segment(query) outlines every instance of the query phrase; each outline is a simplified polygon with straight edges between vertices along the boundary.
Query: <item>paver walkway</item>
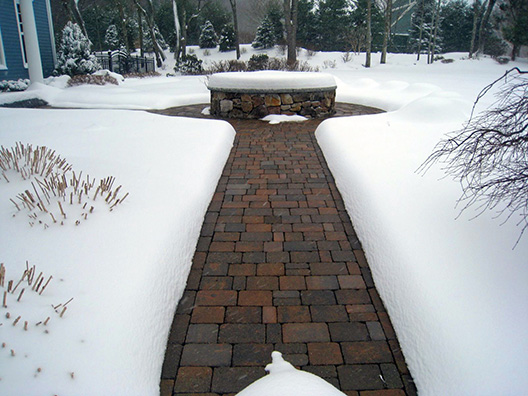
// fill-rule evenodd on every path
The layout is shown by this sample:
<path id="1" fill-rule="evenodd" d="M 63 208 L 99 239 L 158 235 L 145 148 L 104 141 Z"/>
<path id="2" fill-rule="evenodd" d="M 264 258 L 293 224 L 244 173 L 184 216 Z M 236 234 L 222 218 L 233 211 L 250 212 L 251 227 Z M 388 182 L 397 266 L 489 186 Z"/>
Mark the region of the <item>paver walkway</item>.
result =
<path id="1" fill-rule="evenodd" d="M 271 352 L 276 349 L 295 366 L 318 375 L 349 395 L 396 395 L 415 394 L 415 389 L 388 316 L 374 286 L 368 265 L 331 174 L 314 137 L 314 132 L 320 121 L 271 125 L 261 121 L 233 120 L 232 124 L 237 132 L 235 143 L 205 218 L 186 289 L 175 315 L 165 357 L 161 382 L 162 396 L 193 394 L 223 395 L 234 394 L 265 374 L 264 367 L 270 362 Z M 197 106 L 165 112 L 173 115 L 197 113 Z M 345 112 L 365 112 L 369 109 L 349 106 Z"/>

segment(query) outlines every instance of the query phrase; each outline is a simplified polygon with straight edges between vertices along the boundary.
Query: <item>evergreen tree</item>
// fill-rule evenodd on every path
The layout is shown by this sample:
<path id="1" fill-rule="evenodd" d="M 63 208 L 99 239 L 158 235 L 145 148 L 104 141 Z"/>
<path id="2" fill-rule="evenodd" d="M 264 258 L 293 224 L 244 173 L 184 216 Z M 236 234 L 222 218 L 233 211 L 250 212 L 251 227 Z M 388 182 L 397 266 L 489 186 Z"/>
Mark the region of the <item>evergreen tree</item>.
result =
<path id="1" fill-rule="evenodd" d="M 105 34 L 104 43 L 106 47 L 106 49 L 113 50 L 118 49 L 120 46 L 119 34 L 116 25 L 112 24 L 107 29 Z"/>
<path id="2" fill-rule="evenodd" d="M 464 0 L 452 0 L 441 7 L 441 17 L 440 28 L 442 32 L 443 46 L 443 50 L 446 52 L 465 52 L 469 51 L 473 21 L 473 14 L 471 6 Z"/>
<path id="3" fill-rule="evenodd" d="M 59 45 L 58 52 L 57 66 L 54 72 L 60 75 L 65 74 L 72 76 L 80 74 L 86 74 L 93 73 L 101 68 L 94 55 L 91 54 L 91 43 L 88 39 L 82 32 L 78 25 L 68 21 L 62 32 L 62 37 Z"/>
<path id="4" fill-rule="evenodd" d="M 325 51 L 337 51 L 346 50 L 346 37 L 351 28 L 351 21 L 349 11 L 349 5 L 347 0 L 321 0 L 319 3 L 317 32 L 319 48 Z"/>
<path id="5" fill-rule="evenodd" d="M 278 3 L 270 2 L 268 8 L 267 14 L 266 15 L 272 24 L 275 38 L 275 42 L 278 43 L 282 42 L 284 38 L 284 27 L 281 21 L 284 17 L 284 13 L 282 7 L 280 7 Z"/>
<path id="6" fill-rule="evenodd" d="M 306 48 L 315 49 L 318 41 L 317 32 L 321 30 L 317 28 L 318 20 L 315 10 L 314 0 L 299 0 L 298 5 L 298 15 L 297 38 L 299 45 Z"/>
<path id="7" fill-rule="evenodd" d="M 251 46 L 257 49 L 261 49 L 272 48 L 276 43 L 276 37 L 273 25 L 270 19 L 266 16 L 263 20 L 260 26 L 258 27 L 255 38 Z"/>
<path id="8" fill-rule="evenodd" d="M 231 51 L 236 49 L 235 40 L 235 35 L 234 28 L 232 24 L 228 24 L 223 27 L 219 41 L 219 51 L 224 52 Z"/>
<path id="9" fill-rule="evenodd" d="M 427 51 L 427 47 L 429 42 L 430 37 L 432 37 L 434 29 L 432 22 L 432 18 L 435 6 L 435 0 L 422 0 L 411 16 L 411 27 L 409 33 L 409 39 L 408 43 L 410 52 L 414 52 L 421 51 L 419 52 Z"/>
<path id="10" fill-rule="evenodd" d="M 354 4 L 356 6 L 350 14 L 351 26 L 349 33 L 346 36 L 348 40 L 347 44 L 352 46 L 350 40 L 355 40 L 356 51 L 360 51 L 366 49 L 367 15 L 367 0 L 356 0 Z M 372 1 L 371 6 L 371 50 L 376 51 L 381 50 L 383 42 L 384 20 L 383 13 L 377 5 L 375 1 Z M 353 48 L 345 48 L 345 50 L 355 49 Z M 364 39 L 364 43 L 360 41 Z"/>
<path id="11" fill-rule="evenodd" d="M 500 5 L 500 9 L 503 11 L 504 17 L 504 21 L 502 30 L 504 35 L 504 39 L 511 43 L 512 46 L 511 57 L 514 61 L 522 45 L 528 45 L 528 2 L 525 0 L 505 0 L 503 4 Z"/>
<path id="12" fill-rule="evenodd" d="M 153 52 L 154 48 L 152 38 L 149 33 L 149 29 L 146 21 L 142 20 L 144 36 L 143 41 L 143 47 L 146 52 Z M 168 46 L 160 32 L 157 26 L 155 24 L 154 29 L 154 34 L 160 48 L 164 50 L 168 49 Z"/>
<path id="13" fill-rule="evenodd" d="M 207 20 L 202 27 L 201 32 L 199 39 L 199 44 L 200 48 L 215 48 L 217 44 L 217 36 L 215 32 L 214 28 L 210 21 Z"/>

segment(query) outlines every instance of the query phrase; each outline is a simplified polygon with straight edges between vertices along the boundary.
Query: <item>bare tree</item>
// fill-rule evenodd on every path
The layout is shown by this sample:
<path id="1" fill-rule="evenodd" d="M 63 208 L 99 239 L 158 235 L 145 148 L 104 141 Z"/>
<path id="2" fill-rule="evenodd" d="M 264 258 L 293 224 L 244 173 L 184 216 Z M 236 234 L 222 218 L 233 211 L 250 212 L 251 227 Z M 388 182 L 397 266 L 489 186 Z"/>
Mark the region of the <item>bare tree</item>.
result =
<path id="1" fill-rule="evenodd" d="M 157 67 L 161 67 L 163 62 L 166 58 L 158 43 L 155 35 L 154 26 L 155 26 L 154 19 L 154 8 L 151 0 L 145 0 L 146 7 L 145 8 L 138 2 L 141 0 L 134 0 L 135 5 L 140 13 L 146 20 L 153 46 L 156 60 Z"/>
<path id="2" fill-rule="evenodd" d="M 287 45 L 288 49 L 287 54 L 287 65 L 292 66 L 297 62 L 296 55 L 296 40 L 297 22 L 297 18 L 298 0 L 284 0 L 284 8 L 285 22 L 287 41 Z"/>
<path id="3" fill-rule="evenodd" d="M 480 0 L 474 0 L 473 7 L 473 23 L 471 39 L 469 53 L 468 55 L 471 59 L 475 50 L 475 43 L 478 24 L 478 20 L 480 16 L 481 12 L 481 7 Z"/>
<path id="4" fill-rule="evenodd" d="M 122 41 L 125 46 L 127 53 L 130 53 L 129 43 L 128 40 L 127 23 L 126 19 L 122 0 L 116 0 L 117 4 L 119 13 L 121 27 Z"/>
<path id="5" fill-rule="evenodd" d="M 429 42 L 428 59 L 428 63 L 430 64 L 434 62 L 434 56 L 436 49 L 436 45 L 437 35 L 440 18 L 440 14 L 441 4 L 442 0 L 438 0 L 436 7 L 434 9 L 433 17 L 432 32 L 430 32 Z"/>
<path id="6" fill-rule="evenodd" d="M 181 34 L 181 28 L 180 24 L 178 11 L 177 0 L 172 0 L 174 19 L 175 26 L 176 40 L 174 51 L 174 55 L 175 59 L 179 59 L 180 52 Z"/>
<path id="7" fill-rule="evenodd" d="M 485 30 L 488 24 L 490 16 L 496 2 L 496 0 L 488 0 L 486 10 L 482 19 L 480 23 L 479 29 L 479 33 L 477 51 L 477 55 L 484 53 L 485 41 Z"/>
<path id="8" fill-rule="evenodd" d="M 238 28 L 237 7 L 237 0 L 229 0 L 232 10 L 233 18 L 233 22 L 235 34 L 235 39 L 236 53 L 237 59 L 240 59 L 240 51 L 239 32 Z"/>
<path id="9" fill-rule="evenodd" d="M 78 0 L 62 0 L 62 5 L 66 10 L 72 20 L 73 21 L 78 24 L 85 37 L 89 38 L 85 25 L 83 18 L 78 7 Z"/>
<path id="10" fill-rule="evenodd" d="M 366 42 L 366 56 L 365 67 L 369 68 L 371 65 L 371 55 L 372 39 L 371 26 L 372 4 L 372 0 L 367 0 L 367 21 Z"/>
<path id="11" fill-rule="evenodd" d="M 433 152 L 421 166 L 419 172 L 425 172 L 436 162 L 441 162 L 447 175 L 460 182 L 463 192 L 458 203 L 463 205 L 462 211 L 473 205 L 477 206 L 477 216 L 489 208 L 498 212 L 497 217 L 504 216 L 506 221 L 518 214 L 517 226 L 521 226 L 520 238 L 528 226 L 528 78 L 525 76 L 528 72 L 513 68 L 483 90 L 476 99 L 470 119 L 462 130 L 453 133 L 438 143 Z M 505 82 L 497 95 L 498 99 L 493 107 L 473 118 L 473 112 L 477 103 L 499 81 Z M 509 80 L 509 75 L 515 71 L 519 73 Z"/>
<path id="12" fill-rule="evenodd" d="M 392 9 L 392 0 L 386 0 L 385 14 L 384 19 L 384 28 L 383 41 L 381 57 L 380 63 L 385 65 L 386 61 L 388 44 L 389 42 L 391 29 Z"/>
<path id="13" fill-rule="evenodd" d="M 424 26 L 425 12 L 425 0 L 421 0 L 419 4 L 418 3 L 419 21 L 419 35 L 417 51 L 417 61 L 421 60 L 420 59 L 421 50 L 423 35 Z"/>

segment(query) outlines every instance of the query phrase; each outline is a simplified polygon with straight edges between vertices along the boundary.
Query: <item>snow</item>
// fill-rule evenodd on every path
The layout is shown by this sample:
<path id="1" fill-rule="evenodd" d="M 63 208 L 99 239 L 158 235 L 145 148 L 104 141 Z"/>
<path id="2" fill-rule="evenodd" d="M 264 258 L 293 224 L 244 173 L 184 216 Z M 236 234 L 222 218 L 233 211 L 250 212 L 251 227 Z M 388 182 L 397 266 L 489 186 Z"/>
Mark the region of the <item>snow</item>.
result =
<path id="1" fill-rule="evenodd" d="M 341 83 L 338 92 L 341 96 L 393 111 L 383 114 L 326 120 L 319 126 L 316 135 L 366 253 L 376 285 L 390 315 L 411 372 L 421 395 L 457 394 L 462 395 L 522 394 L 527 386 L 528 317 L 526 311 L 528 272 L 528 241 L 525 236 L 512 251 L 520 231 L 514 220 L 502 225 L 489 211 L 474 219 L 475 211 L 460 213 L 460 207 L 454 207 L 461 193 L 459 184 L 444 177 L 439 164 L 423 176 L 415 172 L 446 133 L 459 129 L 468 117 L 476 92 L 503 74 L 490 59 L 477 62 L 465 61 L 477 67 L 468 68 L 462 61 L 459 67 L 447 65 L 452 75 L 436 73 L 433 67 L 428 74 L 405 75 L 405 81 L 373 79 L 363 80 L 355 87 Z M 484 105 L 494 98 L 485 97 Z M 466 92 L 468 81 L 474 83 Z M 394 78 L 394 72 L 383 79 Z M 428 82 L 436 79 L 436 87 Z"/>
<path id="2" fill-rule="evenodd" d="M 0 351 L 1 382 L 0 393 L 6 395 L 78 394 L 159 395 L 159 380 L 166 342 L 176 305 L 183 291 L 203 219 L 233 142 L 234 132 L 229 124 L 219 121 L 164 117 L 143 112 L 68 110 L 22 110 L 0 109 L 0 144 L 7 148 L 19 141 L 52 148 L 70 163 L 76 171 L 99 179 L 112 175 L 130 196 L 111 212 L 98 207 L 90 217 L 76 226 L 72 222 L 61 226 L 50 221 L 48 229 L 38 226 L 30 227 L 26 215 L 18 212 L 8 199 L 31 187 L 14 172 L 9 173 L 10 184 L 1 179 L 0 216 L 3 220 L 0 235 L 1 262 L 5 263 L 8 279 L 19 279 L 27 262 L 53 279 L 41 296 L 27 289 L 18 304 L 15 296 L 8 295 L 8 309 L 2 308 L 0 340 L 8 345 Z M 73 297 L 62 319 L 50 306 L 66 302 Z M 36 321 L 44 321 L 48 315 L 52 317 L 47 326 L 35 326 Z M 23 317 L 17 326 L 10 325 L 19 314 Z M 29 321 L 28 331 L 22 330 L 25 319 Z M 5 319 L 5 311 L 11 312 L 11 320 Z M 69 216 L 73 209 L 64 208 Z"/>
<path id="3" fill-rule="evenodd" d="M 22 182 L 1 183 L 0 261 L 6 264 L 8 279 L 19 279 L 26 262 L 54 278 L 42 296 L 27 290 L 19 303 L 8 302 L 14 321 L 16 312 L 23 317 L 16 327 L 4 323 L 0 331 L 0 342 L 8 344 L 0 352 L 0 394 L 111 394 L 144 395 L 157 394 L 165 344 L 176 302 L 181 295 L 204 214 L 233 141 L 233 131 L 226 122 L 172 118 L 139 112 L 111 110 L 22 110 L 0 109 L 0 144 L 8 148 L 17 141 L 52 147 L 77 169 L 99 178 L 113 175 L 130 197 L 110 213 L 98 212 L 78 226 L 31 227 L 22 216 L 10 217 L 16 210 L 8 199 L 21 192 Z M 456 394 L 461 395 L 524 394 L 527 387 L 528 351 L 526 303 L 528 299 L 528 243 L 525 235 L 513 251 L 519 232 L 514 220 L 504 224 L 490 212 L 473 219 L 475 212 L 461 212 L 455 204 L 461 193 L 458 183 L 444 178 L 439 165 L 422 175 L 415 172 L 445 133 L 459 129 L 470 113 L 473 101 L 480 90 L 515 65 L 527 70 L 527 59 L 501 66 L 489 58 L 469 60 L 462 54 L 446 54 L 454 63 L 426 65 L 424 57 L 417 63 L 415 55 L 389 54 L 387 65 L 379 65 L 379 54 L 373 54 L 372 69 L 363 68 L 364 55 L 299 51 L 299 58 L 335 77 L 338 101 L 381 107 L 389 112 L 382 114 L 325 120 L 315 133 L 341 192 L 372 269 L 374 280 L 390 315 L 420 395 Z M 209 93 L 204 76 L 166 76 L 140 79 L 127 79 L 119 85 L 66 87 L 66 78 L 53 78 L 24 92 L 0 93 L 0 104 L 39 96 L 54 106 L 93 109 L 156 109 L 209 102 Z M 206 66 L 222 59 L 234 59 L 235 54 L 193 49 Z M 255 54 L 284 57 L 279 48 L 258 51 L 243 45 L 242 61 Z M 22 330 L 26 315 L 31 323 L 51 315 L 47 335 L 40 326 Z M 73 297 L 62 319 L 49 306 L 66 302 Z M 306 381 L 289 375 L 281 387 Z M 487 94 L 476 110 L 483 110 L 494 99 Z M 170 54 L 161 72 L 173 73 Z"/>
<path id="4" fill-rule="evenodd" d="M 291 364 L 283 359 L 280 352 L 274 351 L 272 354 L 272 363 L 267 365 L 265 369 L 269 374 L 256 381 L 237 394 L 239 396 L 282 396 L 291 395 L 318 396 L 322 395 L 329 396 L 343 396 L 344 394 L 331 385 L 314 374 L 295 369 Z"/>
<path id="5" fill-rule="evenodd" d="M 254 72 L 237 72 L 217 73 L 210 76 L 207 82 L 207 86 L 210 90 L 265 91 L 275 91 L 304 90 L 324 88 L 328 88 L 332 89 L 336 87 L 335 78 L 331 75 L 326 73 L 304 72 L 263 71 L 256 71 Z"/>
<path id="6" fill-rule="evenodd" d="M 273 114 L 266 116 L 261 119 L 263 121 L 269 122 L 269 124 L 278 124 L 284 122 L 302 122 L 308 120 L 307 118 L 299 115 L 274 114 Z"/>

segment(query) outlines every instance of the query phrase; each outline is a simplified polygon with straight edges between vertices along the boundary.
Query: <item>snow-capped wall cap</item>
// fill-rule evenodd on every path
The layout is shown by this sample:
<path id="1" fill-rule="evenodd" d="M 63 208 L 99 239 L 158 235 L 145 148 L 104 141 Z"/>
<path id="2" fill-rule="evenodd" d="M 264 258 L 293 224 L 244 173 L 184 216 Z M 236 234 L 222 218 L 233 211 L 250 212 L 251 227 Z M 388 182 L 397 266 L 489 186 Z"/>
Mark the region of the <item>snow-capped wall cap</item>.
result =
<path id="1" fill-rule="evenodd" d="M 237 394 L 237 396 L 319 396 L 346 396 L 341 392 L 333 386 L 316 375 L 303 371 L 295 369 L 291 364 L 283 359 L 280 352 L 274 351 L 272 354 L 272 363 L 267 365 L 265 369 L 270 373 L 256 381 Z"/>
<path id="2" fill-rule="evenodd" d="M 327 91 L 335 89 L 337 85 L 333 76 L 327 73 L 311 72 L 266 71 L 256 71 L 254 72 L 232 72 L 212 74 L 208 79 L 207 86 L 209 90 L 225 92 L 269 93 L 281 93 L 310 92 Z"/>

